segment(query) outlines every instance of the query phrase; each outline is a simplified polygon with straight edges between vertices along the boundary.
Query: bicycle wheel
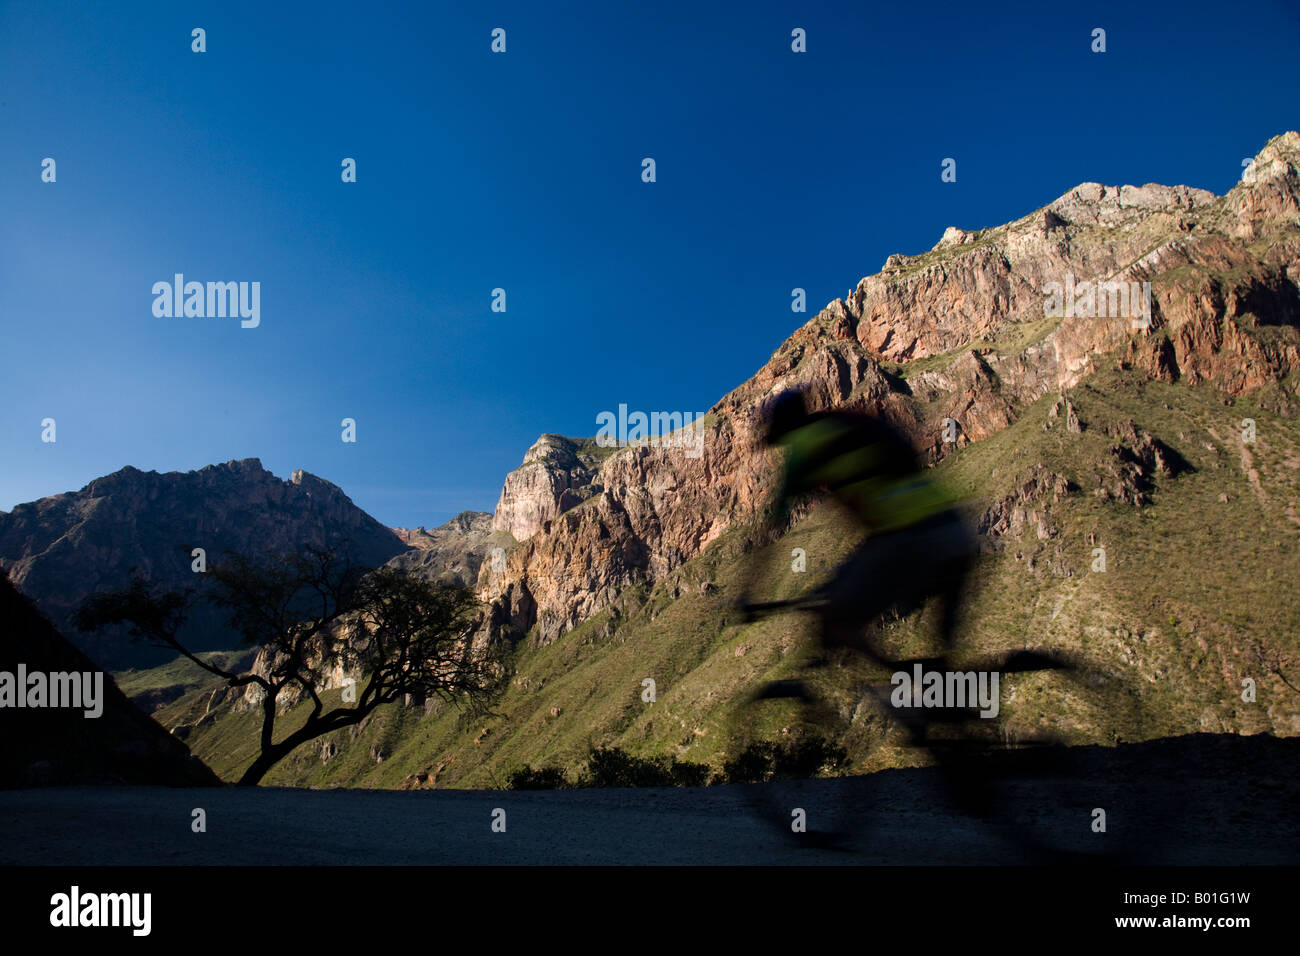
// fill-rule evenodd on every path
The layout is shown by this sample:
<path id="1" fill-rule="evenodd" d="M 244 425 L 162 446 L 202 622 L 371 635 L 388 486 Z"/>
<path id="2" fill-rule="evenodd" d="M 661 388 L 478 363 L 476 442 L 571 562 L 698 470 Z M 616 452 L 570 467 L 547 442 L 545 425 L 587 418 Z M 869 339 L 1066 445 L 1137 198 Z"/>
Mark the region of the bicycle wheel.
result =
<path id="1" fill-rule="evenodd" d="M 852 840 L 847 825 L 848 809 L 824 781 L 814 780 L 820 773 L 838 768 L 846 756 L 836 742 L 839 716 L 813 676 L 768 682 L 751 695 L 740 713 L 745 732 L 733 743 L 733 755 L 726 766 L 728 780 L 745 783 L 744 796 L 751 813 L 762 821 L 774 837 L 786 841 L 791 847 L 852 850 Z"/>
<path id="2" fill-rule="evenodd" d="M 1049 862 L 1159 863 L 1178 808 L 1153 808 L 1138 797 L 1133 786 L 1133 769 L 1113 744 L 1140 738 L 1145 724 L 1140 700 L 1128 678 L 1093 661 L 1022 652 L 970 668 L 999 674 L 999 704 L 996 715 L 961 722 L 929 736 L 928 745 L 937 760 L 956 809 L 980 819 L 1004 841 L 1013 862 Z"/>

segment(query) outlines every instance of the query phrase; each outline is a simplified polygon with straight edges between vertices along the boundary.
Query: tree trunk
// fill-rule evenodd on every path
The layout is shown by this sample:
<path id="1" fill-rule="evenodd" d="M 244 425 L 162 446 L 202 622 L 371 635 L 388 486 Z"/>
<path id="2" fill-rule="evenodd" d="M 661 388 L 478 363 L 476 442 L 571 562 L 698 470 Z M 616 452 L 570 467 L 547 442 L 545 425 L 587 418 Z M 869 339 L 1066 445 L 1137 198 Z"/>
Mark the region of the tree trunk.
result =
<path id="1" fill-rule="evenodd" d="M 285 756 L 288 751 L 282 749 L 281 745 L 261 753 L 240 778 L 236 785 L 241 787 L 248 786 L 256 786 L 269 770 Z"/>
<path id="2" fill-rule="evenodd" d="M 371 703 L 362 708 L 332 711 L 326 718 L 312 720 L 277 744 L 269 744 L 264 732 L 262 751 L 235 785 L 239 786 L 256 786 L 273 766 L 304 743 L 343 727 L 358 723 L 376 707 Z M 270 725 L 264 725 L 264 731 Z"/>

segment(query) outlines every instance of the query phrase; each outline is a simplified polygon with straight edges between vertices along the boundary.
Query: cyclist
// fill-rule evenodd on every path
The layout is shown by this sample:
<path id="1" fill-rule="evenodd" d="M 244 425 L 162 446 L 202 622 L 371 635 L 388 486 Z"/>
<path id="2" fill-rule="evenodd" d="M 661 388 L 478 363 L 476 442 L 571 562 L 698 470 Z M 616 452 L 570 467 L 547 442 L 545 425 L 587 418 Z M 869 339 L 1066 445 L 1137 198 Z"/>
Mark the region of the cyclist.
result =
<path id="1" fill-rule="evenodd" d="M 869 535 L 817 592 L 820 633 L 822 652 L 847 647 L 867 654 L 880 663 L 895 663 L 875 646 L 867 627 L 891 607 L 905 613 L 933 597 L 941 601 L 939 635 L 943 654 L 951 649 L 962 592 L 976 552 L 974 542 L 954 499 L 923 473 L 913 449 L 904 436 L 881 417 L 840 411 L 808 413 L 802 391 L 791 390 L 778 395 L 767 409 L 765 441 L 786 451 L 782 482 L 768 511 L 768 528 L 773 531 L 787 522 L 791 503 L 807 494 L 825 490 L 843 505 Z M 762 605 L 749 605 L 747 593 L 737 602 L 750 621 Z"/>
<path id="2" fill-rule="evenodd" d="M 947 670 L 964 589 L 977 552 L 975 541 L 952 497 L 924 474 L 913 448 L 901 432 L 879 416 L 836 411 L 809 414 L 802 391 L 787 391 L 774 398 L 766 413 L 766 443 L 785 449 L 783 476 L 768 513 L 767 530 L 773 532 L 786 524 L 792 503 L 808 493 L 827 492 L 846 508 L 868 536 L 810 598 L 751 605 L 746 593 L 736 602 L 748 621 L 763 612 L 796 605 L 820 617 L 820 665 L 834 648 L 850 648 L 894 670 L 919 663 L 927 670 Z M 975 816 L 1003 820 L 1022 851 L 1059 859 L 1059 853 L 1014 815 L 1016 803 L 1000 809 L 995 776 L 979 759 L 982 741 L 969 735 L 929 739 L 932 724 L 979 722 L 971 708 L 894 709 L 915 746 L 925 747 L 937 760 L 947 792 L 957 808 Z M 905 614 L 932 598 L 940 601 L 939 648 L 934 657 L 896 661 L 879 648 L 872 624 L 891 608 Z M 1024 649 L 973 663 L 973 669 L 1012 673 L 1055 670 L 1077 675 L 1077 665 L 1063 656 Z M 759 689 L 752 700 L 793 697 L 811 705 L 817 698 L 801 681 L 778 681 Z M 845 835 L 833 831 L 822 835 L 826 845 L 836 846 Z M 888 698 L 888 689 L 870 689 L 882 705 Z"/>

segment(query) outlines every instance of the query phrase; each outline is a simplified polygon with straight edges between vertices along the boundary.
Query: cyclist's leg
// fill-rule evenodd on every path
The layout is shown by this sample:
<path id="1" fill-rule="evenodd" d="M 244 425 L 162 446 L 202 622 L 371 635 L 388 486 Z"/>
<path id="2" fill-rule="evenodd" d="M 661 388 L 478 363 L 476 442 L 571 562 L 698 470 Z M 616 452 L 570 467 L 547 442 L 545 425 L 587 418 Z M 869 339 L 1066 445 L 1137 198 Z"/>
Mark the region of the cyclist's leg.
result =
<path id="1" fill-rule="evenodd" d="M 893 606 L 905 613 L 919 608 L 926 600 L 937 597 L 940 603 L 940 648 L 943 655 L 951 651 L 967 580 L 976 555 L 976 543 L 959 511 L 949 510 L 911 527 L 870 537 L 838 570 L 824 590 L 826 601 L 821 611 L 823 648 L 848 647 L 866 654 L 879 663 L 891 666 L 898 663 L 873 644 L 869 625 Z"/>
<path id="2" fill-rule="evenodd" d="M 932 592 L 938 601 L 939 621 L 937 636 L 941 653 L 946 654 L 954 649 L 957 626 L 966 594 L 968 579 L 977 555 L 977 543 L 962 516 L 957 511 L 948 511 L 937 517 L 925 533 L 918 537 L 918 544 L 926 553 L 933 566 Z"/>
<path id="3" fill-rule="evenodd" d="M 920 608 L 927 600 L 935 600 L 939 617 L 935 657 L 906 661 L 907 669 L 919 663 L 924 671 L 947 672 L 952 666 L 951 655 L 955 648 L 957 627 L 963 608 L 968 579 L 978 553 L 977 543 L 962 514 L 953 508 L 896 534 L 900 543 L 896 557 L 898 567 L 907 575 L 907 588 L 899 592 L 907 609 Z M 973 709 L 926 708 L 895 710 L 893 715 L 904 725 L 913 747 L 924 748 L 935 760 L 952 801 L 964 811 L 978 816 L 988 811 L 990 795 L 984 779 L 984 767 L 975 754 L 977 739 L 961 729 L 979 720 Z"/>
<path id="4" fill-rule="evenodd" d="M 900 584 L 899 563 L 895 558 L 898 543 L 894 535 L 871 536 L 847 559 L 839 566 L 831 580 L 821 588 L 822 604 L 818 607 L 820 647 L 824 655 L 834 650 L 845 648 L 864 654 L 879 662 L 888 663 L 868 640 L 868 626 L 895 602 Z"/>

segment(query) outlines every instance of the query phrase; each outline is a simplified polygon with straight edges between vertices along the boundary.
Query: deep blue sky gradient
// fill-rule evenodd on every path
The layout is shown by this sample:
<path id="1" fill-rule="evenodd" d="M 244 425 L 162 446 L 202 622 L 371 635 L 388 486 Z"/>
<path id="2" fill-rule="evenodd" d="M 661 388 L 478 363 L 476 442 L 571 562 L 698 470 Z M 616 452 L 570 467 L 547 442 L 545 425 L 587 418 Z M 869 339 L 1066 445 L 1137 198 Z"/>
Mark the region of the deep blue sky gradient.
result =
<path id="1" fill-rule="evenodd" d="M 542 431 L 591 436 L 601 410 L 702 411 L 756 370 L 792 330 L 895 253 L 928 250 L 949 225 L 980 229 L 1022 216 L 1083 181 L 1183 183 L 1224 193 L 1268 137 L 1300 125 L 1300 5 L 1169 3 L 866 4 L 728 3 L 309 4 L 35 3 L 0 1 L 0 508 L 81 486 L 126 464 L 165 471 L 254 456 L 282 478 L 301 467 L 336 483 L 387 525 L 437 525 L 462 509 L 492 510 L 503 478 Z M 178 271 L 192 279 L 261 281 L 262 327 L 246 331 L 234 320 L 153 317 L 151 286 Z M 808 290 L 808 315 L 790 313 L 792 287 Z M 358 159 L 358 183 L 340 183 L 342 157 Z M 340 442 L 341 418 L 358 420 L 357 444 Z M 492 55 L 489 32 L 508 30 L 508 53 Z M 208 53 L 190 52 L 192 27 L 207 29 Z M 58 160 L 58 183 L 39 181 L 44 156 Z M 792 28 L 808 30 L 808 53 L 790 52 Z M 42 418 L 58 420 L 57 444 L 40 442 Z M 508 312 L 489 311 L 492 288 L 507 289 Z M 958 160 L 957 183 L 940 182 L 942 158 Z M 640 161 L 655 157 L 659 181 L 642 184 Z M 1107 29 L 1108 52 L 1092 54 L 1090 31 Z"/>

